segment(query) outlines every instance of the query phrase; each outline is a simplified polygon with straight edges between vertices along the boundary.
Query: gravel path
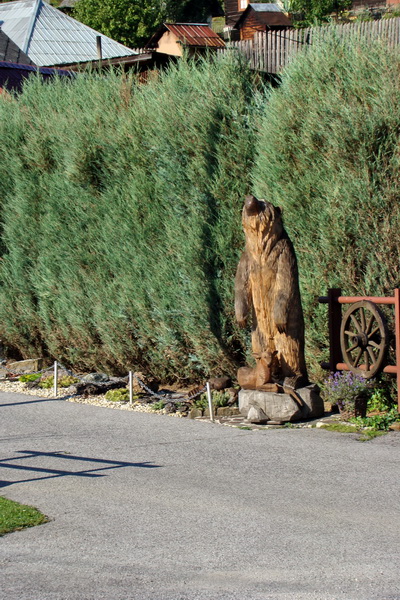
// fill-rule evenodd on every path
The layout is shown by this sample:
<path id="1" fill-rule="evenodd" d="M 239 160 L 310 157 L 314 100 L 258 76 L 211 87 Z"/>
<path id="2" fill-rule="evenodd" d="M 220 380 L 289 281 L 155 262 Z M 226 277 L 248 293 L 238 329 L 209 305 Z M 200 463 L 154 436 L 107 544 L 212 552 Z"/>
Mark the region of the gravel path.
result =
<path id="1" fill-rule="evenodd" d="M 362 444 L 352 437 L 316 429 L 292 429 L 246 431 L 185 419 L 170 419 L 160 415 L 118 410 L 0 391 L 0 437 L 2 494 L 17 501 L 36 506 L 52 519 L 45 525 L 5 536 L 0 541 L 0 600 L 195 600 L 400 600 L 400 587 L 398 575 L 400 514 L 398 508 L 400 454 L 400 434 L 392 433 Z"/>

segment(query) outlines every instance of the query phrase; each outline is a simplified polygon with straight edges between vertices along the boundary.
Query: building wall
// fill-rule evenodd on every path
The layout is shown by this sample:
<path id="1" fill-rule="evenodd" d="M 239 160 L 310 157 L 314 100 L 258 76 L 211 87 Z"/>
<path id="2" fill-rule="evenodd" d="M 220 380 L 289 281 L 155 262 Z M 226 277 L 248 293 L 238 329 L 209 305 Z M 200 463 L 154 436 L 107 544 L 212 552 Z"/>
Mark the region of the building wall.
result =
<path id="1" fill-rule="evenodd" d="M 178 38 L 172 33 L 168 31 L 166 31 L 159 40 L 157 50 L 158 52 L 167 54 L 175 56 L 182 56 L 182 45 L 178 42 Z"/>
<path id="2" fill-rule="evenodd" d="M 240 0 L 224 0 L 225 9 L 226 25 L 229 26 L 234 26 L 238 20 L 240 16 L 247 6 L 244 8 L 240 9 Z M 247 0 L 247 5 L 250 2 Z"/>
<path id="3" fill-rule="evenodd" d="M 260 24 L 256 17 L 254 12 L 251 11 L 249 15 L 245 18 L 241 25 L 240 30 L 240 39 L 243 40 L 249 39 L 253 39 L 255 32 L 263 32 L 267 30 L 267 26 L 263 24 Z"/>

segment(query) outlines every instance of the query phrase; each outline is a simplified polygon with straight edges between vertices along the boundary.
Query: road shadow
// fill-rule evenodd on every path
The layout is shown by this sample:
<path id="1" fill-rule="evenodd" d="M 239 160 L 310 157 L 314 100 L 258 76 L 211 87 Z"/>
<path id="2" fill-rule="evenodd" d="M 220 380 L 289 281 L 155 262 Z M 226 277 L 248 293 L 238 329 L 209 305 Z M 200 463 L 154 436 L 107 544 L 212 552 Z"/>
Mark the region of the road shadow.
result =
<path id="1" fill-rule="evenodd" d="M 15 406 L 29 404 L 47 402 L 60 402 L 72 397 L 73 396 L 62 396 L 64 397 L 52 398 L 39 398 L 35 397 L 33 398 L 35 399 L 18 402 L 6 403 L 0 403 L 0 408 L 5 407 L 11 406 Z"/>
<path id="2" fill-rule="evenodd" d="M 32 473 L 42 474 L 44 476 L 33 477 L 11 481 L 0 480 L 0 488 L 6 487 L 18 483 L 24 483 L 48 479 L 73 476 L 74 477 L 93 478 L 104 477 L 109 471 L 122 468 L 145 468 L 149 469 L 158 468 L 162 466 L 147 462 L 129 462 L 78 456 L 63 452 L 41 452 L 25 450 L 16 452 L 22 456 L 16 456 L 0 460 L 0 468 L 9 469 L 16 471 L 22 471 Z M 61 468 L 39 467 L 24 462 L 37 458 L 43 458 L 43 457 L 61 460 Z M 94 468 L 81 469 L 73 470 L 74 464 L 83 462 L 94 464 Z M 20 461 L 24 460 L 23 464 L 15 464 L 15 461 Z M 69 460 L 71 468 L 66 468 Z"/>

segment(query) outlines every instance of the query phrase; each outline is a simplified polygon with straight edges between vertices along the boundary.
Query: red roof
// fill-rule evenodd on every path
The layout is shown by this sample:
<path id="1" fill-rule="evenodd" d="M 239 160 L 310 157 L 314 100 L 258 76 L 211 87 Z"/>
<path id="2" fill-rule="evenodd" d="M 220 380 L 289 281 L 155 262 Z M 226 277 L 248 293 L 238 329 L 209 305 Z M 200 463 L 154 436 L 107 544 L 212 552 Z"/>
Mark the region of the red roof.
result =
<path id="1" fill-rule="evenodd" d="M 174 24 L 164 23 L 152 38 L 146 46 L 150 46 L 159 40 L 164 32 L 167 30 L 174 34 L 183 45 L 195 47 L 226 47 L 224 42 L 207 24 Z"/>

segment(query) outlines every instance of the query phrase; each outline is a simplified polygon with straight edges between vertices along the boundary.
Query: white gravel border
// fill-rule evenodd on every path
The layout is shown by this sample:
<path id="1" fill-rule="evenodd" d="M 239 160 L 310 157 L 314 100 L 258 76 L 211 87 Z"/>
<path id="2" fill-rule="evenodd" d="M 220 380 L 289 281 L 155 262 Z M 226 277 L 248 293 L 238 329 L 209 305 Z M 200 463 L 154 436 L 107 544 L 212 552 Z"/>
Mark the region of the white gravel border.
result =
<path id="1" fill-rule="evenodd" d="M 185 418 L 181 413 L 168 413 L 164 410 L 154 410 L 151 404 L 143 404 L 139 402 L 134 402 L 131 407 L 129 403 L 121 402 L 113 402 L 105 399 L 105 395 L 83 396 L 71 395 L 70 388 L 59 388 L 57 398 L 75 403 L 86 404 L 115 409 L 158 414 L 165 414 L 180 418 Z M 2 379 L 0 382 L 0 391 L 11 393 L 17 393 L 39 397 L 48 398 L 55 398 L 53 387 L 49 389 L 35 388 L 28 388 L 24 383 L 17 380 L 13 381 Z"/>

